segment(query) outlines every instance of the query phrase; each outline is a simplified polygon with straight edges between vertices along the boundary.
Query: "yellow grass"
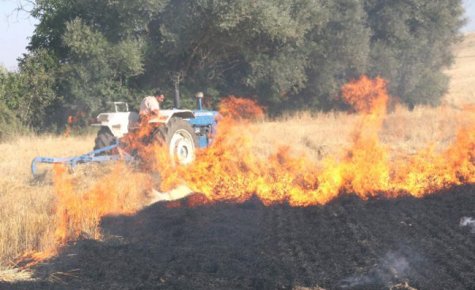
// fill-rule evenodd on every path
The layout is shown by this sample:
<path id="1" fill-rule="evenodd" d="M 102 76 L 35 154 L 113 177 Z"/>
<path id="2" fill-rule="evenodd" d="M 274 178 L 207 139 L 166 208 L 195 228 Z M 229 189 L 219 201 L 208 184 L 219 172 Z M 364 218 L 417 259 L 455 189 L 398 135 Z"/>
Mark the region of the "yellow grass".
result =
<path id="1" fill-rule="evenodd" d="M 253 143 L 257 154 L 266 156 L 274 152 L 278 146 L 290 146 L 293 153 L 303 154 L 309 159 L 317 163 L 327 156 L 333 156 L 340 157 L 352 144 L 354 130 L 358 123 L 359 117 L 354 114 L 340 113 L 318 114 L 312 117 L 310 113 L 302 113 L 295 116 L 253 125 L 255 130 Z M 474 118 L 462 110 L 447 106 L 435 108 L 420 106 L 411 111 L 401 107 L 388 114 L 384 121 L 382 130 L 379 135 L 380 140 L 386 147 L 393 158 L 410 155 L 432 146 L 439 152 L 451 144 L 457 132 L 455 130 Z"/>
<path id="2" fill-rule="evenodd" d="M 461 106 L 470 103 L 475 104 L 475 37 L 475 33 L 466 34 L 464 41 L 456 46 L 455 51 L 455 64 L 446 72 L 451 78 L 449 87 L 449 91 L 446 97 L 447 103 L 457 106 Z"/>
<path id="3" fill-rule="evenodd" d="M 321 160 L 324 156 L 337 154 L 343 149 L 349 145 L 351 140 L 350 136 L 352 125 L 357 120 L 357 116 L 344 113 L 313 114 L 306 112 L 302 112 L 296 115 L 283 117 L 273 121 L 267 121 L 259 124 L 255 124 L 254 143 L 257 154 L 268 155 L 274 152 L 277 147 L 282 146 L 290 146 L 295 153 L 304 154 L 315 161 Z"/>
<path id="4" fill-rule="evenodd" d="M 53 228 L 53 215 L 54 197 L 51 173 L 47 173 L 45 177 L 35 181 L 30 174 L 30 162 L 36 156 L 71 156 L 87 152 L 93 147 L 94 135 L 66 137 L 60 136 L 23 136 L 9 142 L 0 144 L 0 280 L 10 280 L 17 272 L 19 277 L 25 273 L 11 270 L 15 265 L 14 260 L 26 252 L 47 249 L 52 241 L 48 239 Z M 446 105 L 439 108 L 417 107 L 411 112 L 401 106 L 386 117 L 380 139 L 393 155 L 412 154 L 430 145 L 434 145 L 438 149 L 444 149 L 453 139 L 456 133 L 454 129 L 465 122 L 469 116 L 460 109 L 464 104 L 475 104 L 475 33 L 457 47 L 457 61 L 454 67 L 447 72 L 452 78 L 446 100 Z M 306 154 L 308 158 L 318 162 L 328 155 L 338 155 L 351 144 L 352 132 L 359 119 L 356 115 L 343 113 L 314 114 L 303 112 L 298 114 L 253 124 L 251 129 L 254 135 L 253 142 L 256 154 L 269 155 L 279 146 L 290 146 L 294 152 Z M 85 174 L 84 185 L 92 183 L 93 174 Z"/>
<path id="5" fill-rule="evenodd" d="M 43 181 L 33 179 L 30 170 L 30 162 L 34 157 L 43 155 L 62 156 L 76 155 L 90 150 L 94 137 L 70 137 L 66 138 L 54 136 L 23 136 L 11 142 L 0 144 L 0 170 L 2 174 L 0 178 L 0 267 L 13 266 L 14 260 L 21 254 L 33 250 L 41 250 L 46 247 L 50 241 L 44 240 L 45 233 L 51 230 L 52 221 L 53 189 L 50 176 L 46 176 Z"/>

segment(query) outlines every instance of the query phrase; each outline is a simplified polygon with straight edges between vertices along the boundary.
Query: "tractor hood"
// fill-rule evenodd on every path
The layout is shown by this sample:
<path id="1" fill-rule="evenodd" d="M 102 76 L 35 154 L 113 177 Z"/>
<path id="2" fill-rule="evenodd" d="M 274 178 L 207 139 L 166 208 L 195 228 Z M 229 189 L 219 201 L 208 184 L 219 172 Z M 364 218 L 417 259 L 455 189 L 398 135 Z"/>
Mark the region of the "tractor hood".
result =
<path id="1" fill-rule="evenodd" d="M 195 118 L 194 113 L 190 110 L 173 109 L 171 110 L 160 110 L 159 116 L 155 118 L 150 119 L 148 123 L 162 123 L 167 124 L 169 120 L 173 117 L 178 117 L 184 119 L 191 119 Z"/>

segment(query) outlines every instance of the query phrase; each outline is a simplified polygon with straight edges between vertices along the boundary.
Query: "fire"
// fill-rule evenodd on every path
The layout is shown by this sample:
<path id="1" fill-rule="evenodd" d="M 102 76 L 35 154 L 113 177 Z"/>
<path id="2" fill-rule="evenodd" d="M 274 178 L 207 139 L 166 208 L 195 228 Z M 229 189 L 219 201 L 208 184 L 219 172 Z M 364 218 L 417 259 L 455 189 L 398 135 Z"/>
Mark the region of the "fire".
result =
<path id="1" fill-rule="evenodd" d="M 151 187 L 151 181 L 149 176 L 143 173 L 135 172 L 123 163 L 119 163 L 90 187 L 84 189 L 84 181 L 68 173 L 66 168 L 61 165 L 55 166 L 53 179 L 56 198 L 54 212 L 55 218 L 54 231 L 49 238 L 49 247 L 39 252 L 25 254 L 21 260 L 32 260 L 26 266 L 31 266 L 37 262 L 48 258 L 57 254 L 58 249 L 69 242 L 78 240 L 81 236 L 96 239 L 101 239 L 99 225 L 101 218 L 107 215 L 124 214 L 132 214 L 143 207 L 147 201 L 146 188 Z"/>
<path id="2" fill-rule="evenodd" d="M 55 235 L 59 243 L 63 244 L 68 241 L 77 239 L 81 235 L 85 235 L 96 239 L 100 238 L 100 232 L 98 226 L 100 220 L 104 215 L 119 214 L 132 214 L 142 206 L 142 193 L 143 187 L 148 181 L 141 175 L 133 173 L 125 164 L 121 163 L 116 166 L 98 182 L 89 189 L 83 192 L 75 185 L 75 181 L 66 171 L 64 167 L 60 166 L 56 166 L 54 180 L 57 199 L 57 207 L 55 211 L 57 215 L 57 226 Z M 126 178 L 129 174 L 133 177 L 130 179 Z"/>
<path id="3" fill-rule="evenodd" d="M 347 154 L 342 163 L 346 183 L 345 187 L 345 191 L 354 192 L 363 198 L 374 195 L 378 192 L 387 190 L 389 185 L 389 160 L 388 151 L 379 141 L 379 135 L 386 112 L 387 105 L 389 98 L 386 88 L 386 83 L 383 79 L 379 78 L 372 80 L 364 76 L 357 80 L 353 81 L 342 87 L 343 99 L 353 106 L 356 111 L 360 112 L 361 119 L 355 128 L 353 135 L 353 146 L 347 150 Z"/>
<path id="4" fill-rule="evenodd" d="M 475 182 L 475 122 L 473 119 L 471 123 L 459 129 L 454 142 L 449 148 L 441 154 L 436 153 L 433 148 L 429 148 L 419 153 L 405 163 L 401 162 L 399 169 L 396 173 L 395 182 L 399 188 L 412 194 L 417 197 L 424 196 L 432 191 L 453 185 Z"/>
<path id="5" fill-rule="evenodd" d="M 66 128 L 63 134 L 64 137 L 68 137 L 70 136 L 74 126 L 75 125 L 87 115 L 83 112 L 79 111 L 73 116 L 74 115 L 70 115 L 67 117 Z"/>
<path id="6" fill-rule="evenodd" d="M 277 148 L 275 152 L 266 158 L 256 157 L 253 153 L 252 135 L 247 122 L 241 116 L 252 117 L 248 112 L 261 112 L 256 104 L 248 101 L 245 105 L 245 114 L 239 105 L 246 101 L 234 98 L 225 101 L 221 111 L 223 116 L 218 127 L 218 135 L 214 145 L 198 154 L 196 162 L 190 166 L 177 168 L 168 166 L 167 157 L 159 147 L 153 153 L 157 170 L 163 173 L 162 189 L 168 190 L 182 183 L 186 184 L 195 191 L 203 193 L 207 198 L 207 202 L 227 201 L 242 202 L 255 195 L 267 205 L 286 202 L 293 206 L 307 206 L 327 203 L 342 193 L 353 193 L 364 199 L 375 196 L 397 197 L 403 194 L 408 194 L 419 197 L 451 185 L 473 182 L 475 177 L 474 146 L 474 121 L 461 129 L 453 145 L 444 152 L 438 153 L 429 148 L 412 157 L 406 157 L 402 159 L 391 159 L 389 151 L 379 138 L 386 112 L 389 96 L 386 89 L 386 83 L 382 78 L 371 79 L 364 76 L 349 83 L 342 88 L 342 96 L 359 114 L 360 118 L 353 131 L 353 142 L 343 156 L 331 156 L 324 160 L 322 165 L 313 164 L 304 156 L 293 156 L 289 147 Z"/>
<path id="7" fill-rule="evenodd" d="M 386 81 L 379 77 L 370 80 L 367 76 L 363 76 L 358 80 L 352 81 L 342 87 L 342 96 L 346 103 L 352 106 L 354 110 L 365 115 L 378 113 L 383 116 L 386 112 L 386 108 L 389 98 L 386 87 L 387 86 Z"/>
<path id="8" fill-rule="evenodd" d="M 352 143 L 341 156 L 329 156 L 319 164 L 312 162 L 304 155 L 296 155 L 290 146 L 275 148 L 274 152 L 265 157 L 255 154 L 253 146 L 253 134 L 260 134 L 250 129 L 249 122 L 265 118 L 264 110 L 253 101 L 234 97 L 224 99 L 220 106 L 217 134 L 212 145 L 207 149 L 198 151 L 195 162 L 188 166 L 173 166 L 169 159 L 168 152 L 159 146 L 146 145 L 130 137 L 124 142 L 138 151 L 138 155 L 143 159 L 142 171 L 135 171 L 123 163 L 118 163 L 92 186 L 84 189 L 79 178 L 67 174 L 62 166 L 55 168 L 54 184 L 57 198 L 55 212 L 56 220 L 53 246 L 32 258 L 56 254 L 56 249 L 84 235 L 96 239 L 100 239 L 99 222 L 103 216 L 113 214 L 133 214 L 147 203 L 147 193 L 155 186 L 151 176 L 159 172 L 162 179 L 161 190 L 167 191 L 184 184 L 199 194 L 187 202 L 188 207 L 223 201 L 241 203 L 256 195 L 266 205 L 285 203 L 295 206 L 323 205 L 343 194 L 355 194 L 363 199 L 378 196 L 392 198 L 407 194 L 420 197 L 451 185 L 475 182 L 475 121 L 473 117 L 457 133 L 454 143 L 441 153 L 430 147 L 413 156 L 392 158 L 387 147 L 379 139 L 386 113 L 386 109 L 389 98 L 384 80 L 380 78 L 372 79 L 364 76 L 349 83 L 342 88 L 342 97 L 360 115 L 352 136 Z M 466 110 L 473 116 L 475 111 L 473 107 Z M 145 137 L 149 131 L 137 133 Z M 171 208 L 182 203 L 170 203 Z"/>
<path id="9" fill-rule="evenodd" d="M 254 101 L 249 99 L 239 98 L 234 96 L 230 96 L 222 100 L 219 106 L 219 111 L 220 115 L 229 120 L 249 120 L 264 119 L 264 110 Z"/>

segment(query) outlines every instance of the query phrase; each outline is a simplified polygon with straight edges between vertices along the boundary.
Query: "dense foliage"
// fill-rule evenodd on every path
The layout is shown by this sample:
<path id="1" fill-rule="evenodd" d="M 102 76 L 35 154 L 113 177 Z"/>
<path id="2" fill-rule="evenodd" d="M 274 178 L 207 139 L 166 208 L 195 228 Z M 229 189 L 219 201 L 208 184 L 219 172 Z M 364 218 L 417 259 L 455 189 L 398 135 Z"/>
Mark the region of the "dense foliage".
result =
<path id="1" fill-rule="evenodd" d="M 39 129 L 52 128 L 63 123 L 68 114 L 79 111 L 93 114 L 106 108 L 110 100 L 127 100 L 136 106 L 142 97 L 158 87 L 167 90 L 168 102 L 180 91 L 182 106 L 191 106 L 193 93 L 199 90 L 204 91 L 210 101 L 215 101 L 221 96 L 233 94 L 251 97 L 275 111 L 297 108 L 333 109 L 342 107 L 338 97 L 341 84 L 362 74 L 384 77 L 388 82 L 391 94 L 409 105 L 421 103 L 437 104 L 447 87 L 447 78 L 441 71 L 452 63 L 451 45 L 459 39 L 459 30 L 463 22 L 462 0 L 410 0 L 400 1 L 378 0 L 158 0 L 35 0 L 31 15 L 39 20 L 29 46 L 29 52 L 21 60 L 19 73 L 2 73 L 0 100 L 25 125 Z"/>

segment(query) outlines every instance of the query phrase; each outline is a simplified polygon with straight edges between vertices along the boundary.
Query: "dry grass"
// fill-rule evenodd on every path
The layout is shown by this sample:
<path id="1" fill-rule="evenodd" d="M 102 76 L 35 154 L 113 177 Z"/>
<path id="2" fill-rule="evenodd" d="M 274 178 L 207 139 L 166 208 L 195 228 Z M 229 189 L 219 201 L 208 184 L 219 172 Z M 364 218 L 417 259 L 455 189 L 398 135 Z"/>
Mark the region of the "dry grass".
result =
<path id="1" fill-rule="evenodd" d="M 462 106 L 469 103 L 473 104 L 475 99 L 475 33 L 466 34 L 464 41 L 456 46 L 455 51 L 455 64 L 446 72 L 451 78 L 449 87 L 449 91 L 446 97 L 446 101 L 450 104 L 456 106 Z"/>
<path id="2" fill-rule="evenodd" d="M 56 156 L 68 156 L 86 152 L 91 149 L 93 137 L 71 137 L 67 138 L 51 136 L 23 136 L 11 142 L 0 144 L 0 171 L 2 175 L 0 179 L 0 267 L 14 266 L 14 261 L 20 254 L 34 250 L 41 250 L 48 246 L 49 241 L 45 240 L 46 233 L 52 230 L 53 189 L 49 175 L 43 181 L 33 180 L 30 170 L 30 162 L 34 157 L 47 155 Z M 4 277 L 0 273 L 0 278 Z"/>
<path id="3" fill-rule="evenodd" d="M 275 151 L 276 146 L 290 146 L 295 153 L 304 154 L 309 159 L 317 163 L 327 156 L 341 156 L 352 144 L 354 130 L 360 118 L 356 114 L 339 113 L 319 114 L 302 113 L 295 115 L 254 125 L 256 154 L 267 155 Z M 473 118 L 460 109 L 449 106 L 435 108 L 420 106 L 411 111 L 403 107 L 399 107 L 385 118 L 379 138 L 394 158 L 403 155 L 411 155 L 430 146 L 434 146 L 436 150 L 442 150 L 452 143 L 456 133 L 455 128 L 459 128 Z"/>
<path id="4" fill-rule="evenodd" d="M 337 154 L 351 143 L 351 132 L 354 124 L 357 120 L 357 116 L 344 113 L 312 114 L 308 112 L 302 112 L 292 116 L 286 116 L 272 121 L 268 121 L 254 125 L 256 130 L 254 142 L 257 154 L 268 155 L 274 152 L 276 147 L 285 146 L 290 146 L 295 153 L 304 154 L 309 158 L 315 161 L 321 160 L 324 156 Z"/>
<path id="5" fill-rule="evenodd" d="M 33 180 L 30 171 L 30 162 L 36 156 L 71 156 L 90 151 L 95 136 L 90 135 L 85 137 L 39 136 L 24 136 L 7 143 L 0 144 L 0 199 L 0 280 L 13 279 L 12 276 L 22 276 L 26 273 L 11 270 L 17 257 L 26 252 L 46 249 L 52 241 L 48 239 L 53 228 L 53 187 L 50 175 L 46 175 L 42 180 Z M 445 148 L 454 138 L 455 128 L 464 123 L 470 116 L 459 109 L 465 104 L 475 104 L 475 33 L 457 47 L 457 61 L 454 67 L 447 72 L 453 77 L 447 99 L 447 105 L 439 108 L 417 107 L 411 112 L 403 108 L 398 108 L 387 116 L 380 137 L 382 141 L 393 155 L 412 154 L 430 145 L 434 145 L 439 149 Z M 306 154 L 308 158 L 317 162 L 327 155 L 337 155 L 350 146 L 354 127 L 358 120 L 358 116 L 344 113 L 314 114 L 302 112 L 296 115 L 284 117 L 277 120 L 269 120 L 253 125 L 251 129 L 255 136 L 254 143 L 257 154 L 269 155 L 279 146 L 291 146 L 293 151 Z M 93 174 L 89 172 L 84 174 L 86 178 L 83 187 L 93 182 Z"/>

